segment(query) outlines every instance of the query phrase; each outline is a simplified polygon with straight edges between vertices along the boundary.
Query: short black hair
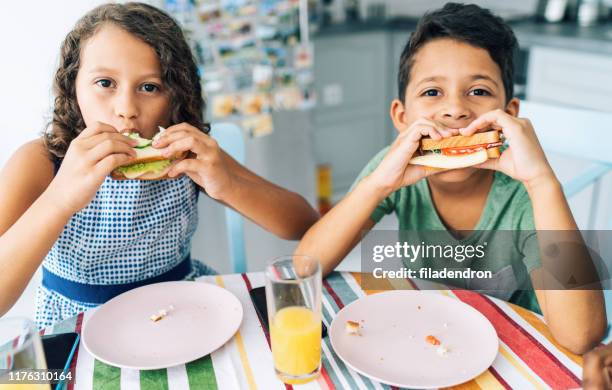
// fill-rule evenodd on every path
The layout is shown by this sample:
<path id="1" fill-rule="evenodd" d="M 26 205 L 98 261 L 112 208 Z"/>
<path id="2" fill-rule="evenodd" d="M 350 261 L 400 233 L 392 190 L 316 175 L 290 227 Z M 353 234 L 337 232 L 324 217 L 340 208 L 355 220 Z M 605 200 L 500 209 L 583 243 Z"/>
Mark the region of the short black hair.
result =
<path id="1" fill-rule="evenodd" d="M 510 101 L 514 94 L 513 82 L 514 70 L 514 55 L 518 48 L 518 42 L 511 28 L 499 17 L 494 15 L 488 10 L 473 4 L 446 3 L 442 8 L 424 15 L 419 21 L 415 31 L 411 35 L 401 54 L 398 75 L 398 97 L 404 103 L 406 89 L 408 85 L 414 57 L 420 48 L 430 41 L 441 38 L 448 38 L 469 44 L 486 50 L 500 69 L 506 96 L 506 104 Z"/>

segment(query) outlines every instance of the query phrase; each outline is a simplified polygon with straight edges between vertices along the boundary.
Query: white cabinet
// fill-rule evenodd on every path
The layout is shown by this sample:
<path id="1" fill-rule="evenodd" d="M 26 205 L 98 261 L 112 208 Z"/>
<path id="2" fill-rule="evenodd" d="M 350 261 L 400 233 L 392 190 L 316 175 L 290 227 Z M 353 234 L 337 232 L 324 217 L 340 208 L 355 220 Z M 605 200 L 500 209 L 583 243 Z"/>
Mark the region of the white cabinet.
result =
<path id="1" fill-rule="evenodd" d="M 532 100 L 593 109 L 603 111 L 612 111 L 612 57 L 585 52 L 571 51 L 535 46 L 531 48 L 527 88 L 528 99 Z"/>
<path id="2" fill-rule="evenodd" d="M 612 112 L 612 57 L 588 52 L 571 51 L 538 46 L 531 47 L 527 88 L 527 96 L 529 100 L 571 107 L 584 108 L 599 111 Z M 612 173 L 608 173 L 600 182 L 598 192 L 594 194 L 594 185 L 590 186 L 569 200 L 572 211 L 580 228 L 610 229 L 612 218 Z M 560 181 L 566 183 L 573 178 L 580 175 L 593 165 L 589 160 L 589 152 L 584 151 L 585 159 L 570 158 L 557 153 L 547 153 L 548 158 Z M 561 131 L 558 137 L 567 138 L 570 143 L 572 138 L 581 136 L 580 127 L 570 134 Z M 601 123 L 602 130 L 612 132 L 612 123 Z M 603 138 L 595 142 L 605 142 L 612 147 L 610 139 Z"/>

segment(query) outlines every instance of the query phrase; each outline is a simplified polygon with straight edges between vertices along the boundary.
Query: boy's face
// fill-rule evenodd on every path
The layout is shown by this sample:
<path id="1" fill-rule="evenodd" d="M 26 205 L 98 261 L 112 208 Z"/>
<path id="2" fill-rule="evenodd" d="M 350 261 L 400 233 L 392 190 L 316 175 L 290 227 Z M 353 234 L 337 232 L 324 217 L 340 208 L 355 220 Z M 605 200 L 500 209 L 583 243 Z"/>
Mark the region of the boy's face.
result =
<path id="1" fill-rule="evenodd" d="M 405 102 L 394 101 L 391 108 L 391 115 L 396 128 L 401 132 L 407 129 L 416 119 L 425 118 L 437 122 L 449 128 L 463 128 L 484 113 L 500 108 L 515 116 L 518 114 L 518 99 L 514 99 L 506 106 L 505 101 L 505 93 L 500 69 L 490 56 L 486 50 L 455 40 L 443 38 L 431 41 L 420 48 L 415 55 L 406 94 Z M 479 169 L 476 168 L 466 168 L 439 173 L 429 179 L 447 182 L 457 182 L 465 180 Z"/>
<path id="2" fill-rule="evenodd" d="M 168 126 L 170 98 L 162 83 L 160 64 L 155 50 L 143 41 L 113 24 L 106 24 L 82 45 L 80 57 L 80 67 L 77 75 L 76 86 L 77 101 L 86 126 L 90 126 L 96 121 L 112 125 L 119 131 L 128 130 L 140 133 L 142 137 L 151 138 L 157 131 L 157 126 Z"/>

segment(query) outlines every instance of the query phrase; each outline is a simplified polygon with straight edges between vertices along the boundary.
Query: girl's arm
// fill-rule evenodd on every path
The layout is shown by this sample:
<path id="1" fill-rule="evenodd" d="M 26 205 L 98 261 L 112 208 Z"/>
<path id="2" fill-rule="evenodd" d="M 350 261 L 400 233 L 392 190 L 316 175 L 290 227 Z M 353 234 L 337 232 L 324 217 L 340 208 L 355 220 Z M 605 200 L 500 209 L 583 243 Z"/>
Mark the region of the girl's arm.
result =
<path id="1" fill-rule="evenodd" d="M 282 238 L 292 240 L 301 239 L 304 234 L 319 218 L 318 214 L 303 197 L 296 193 L 285 189 L 270 182 L 257 175 L 240 164 L 221 149 L 222 158 L 234 178 L 230 189 L 223 194 L 218 200 L 234 209 L 265 229 Z"/>
<path id="2" fill-rule="evenodd" d="M 53 167 L 40 140 L 23 145 L 13 156 L 0 173 L 0 243 L 0 316 L 4 315 L 18 299 L 46 255 L 61 232 L 70 216 L 64 210 L 45 190 L 53 178 Z"/>
<path id="3" fill-rule="evenodd" d="M 96 121 L 92 126 L 85 129 L 71 142 L 59 171 L 53 177 L 53 167 L 48 154 L 41 140 L 30 142 L 18 150 L 0 172 L 0 262 L 0 316 L 8 311 L 16 301 L 73 214 L 85 207 L 92 200 L 104 179 L 115 168 L 133 161 L 135 154 L 132 148 L 136 141 L 121 134 L 113 127 Z"/>

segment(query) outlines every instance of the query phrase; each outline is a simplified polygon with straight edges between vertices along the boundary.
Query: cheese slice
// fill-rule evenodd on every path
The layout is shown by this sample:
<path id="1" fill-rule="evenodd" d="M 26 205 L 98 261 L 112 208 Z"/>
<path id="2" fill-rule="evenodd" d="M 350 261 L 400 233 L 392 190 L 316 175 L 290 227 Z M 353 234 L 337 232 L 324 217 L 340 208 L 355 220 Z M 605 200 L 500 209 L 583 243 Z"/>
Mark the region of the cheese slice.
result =
<path id="1" fill-rule="evenodd" d="M 162 160 L 146 163 L 141 163 L 133 164 L 128 166 L 120 167 L 117 170 L 121 173 L 128 179 L 134 179 L 138 178 L 147 179 L 151 179 L 163 176 L 168 172 L 172 165 L 172 162 L 169 160 Z"/>
<path id="2" fill-rule="evenodd" d="M 448 156 L 440 154 L 430 153 L 420 156 L 415 157 L 410 160 L 410 163 L 414 165 L 421 165 L 435 168 L 450 169 L 458 169 L 473 166 L 487 161 L 488 155 L 486 150 L 482 150 L 477 152 L 469 154 L 454 156 Z"/>
<path id="3" fill-rule="evenodd" d="M 168 166 L 168 167 L 160 171 L 151 171 L 145 172 L 138 176 L 139 179 L 146 180 L 150 180 L 157 179 L 166 175 L 170 170 L 172 166 Z"/>
<path id="4" fill-rule="evenodd" d="M 145 174 L 147 172 L 141 171 L 131 172 L 127 171 L 129 172 L 123 172 L 125 178 L 130 179 L 136 179 L 141 176 Z"/>

